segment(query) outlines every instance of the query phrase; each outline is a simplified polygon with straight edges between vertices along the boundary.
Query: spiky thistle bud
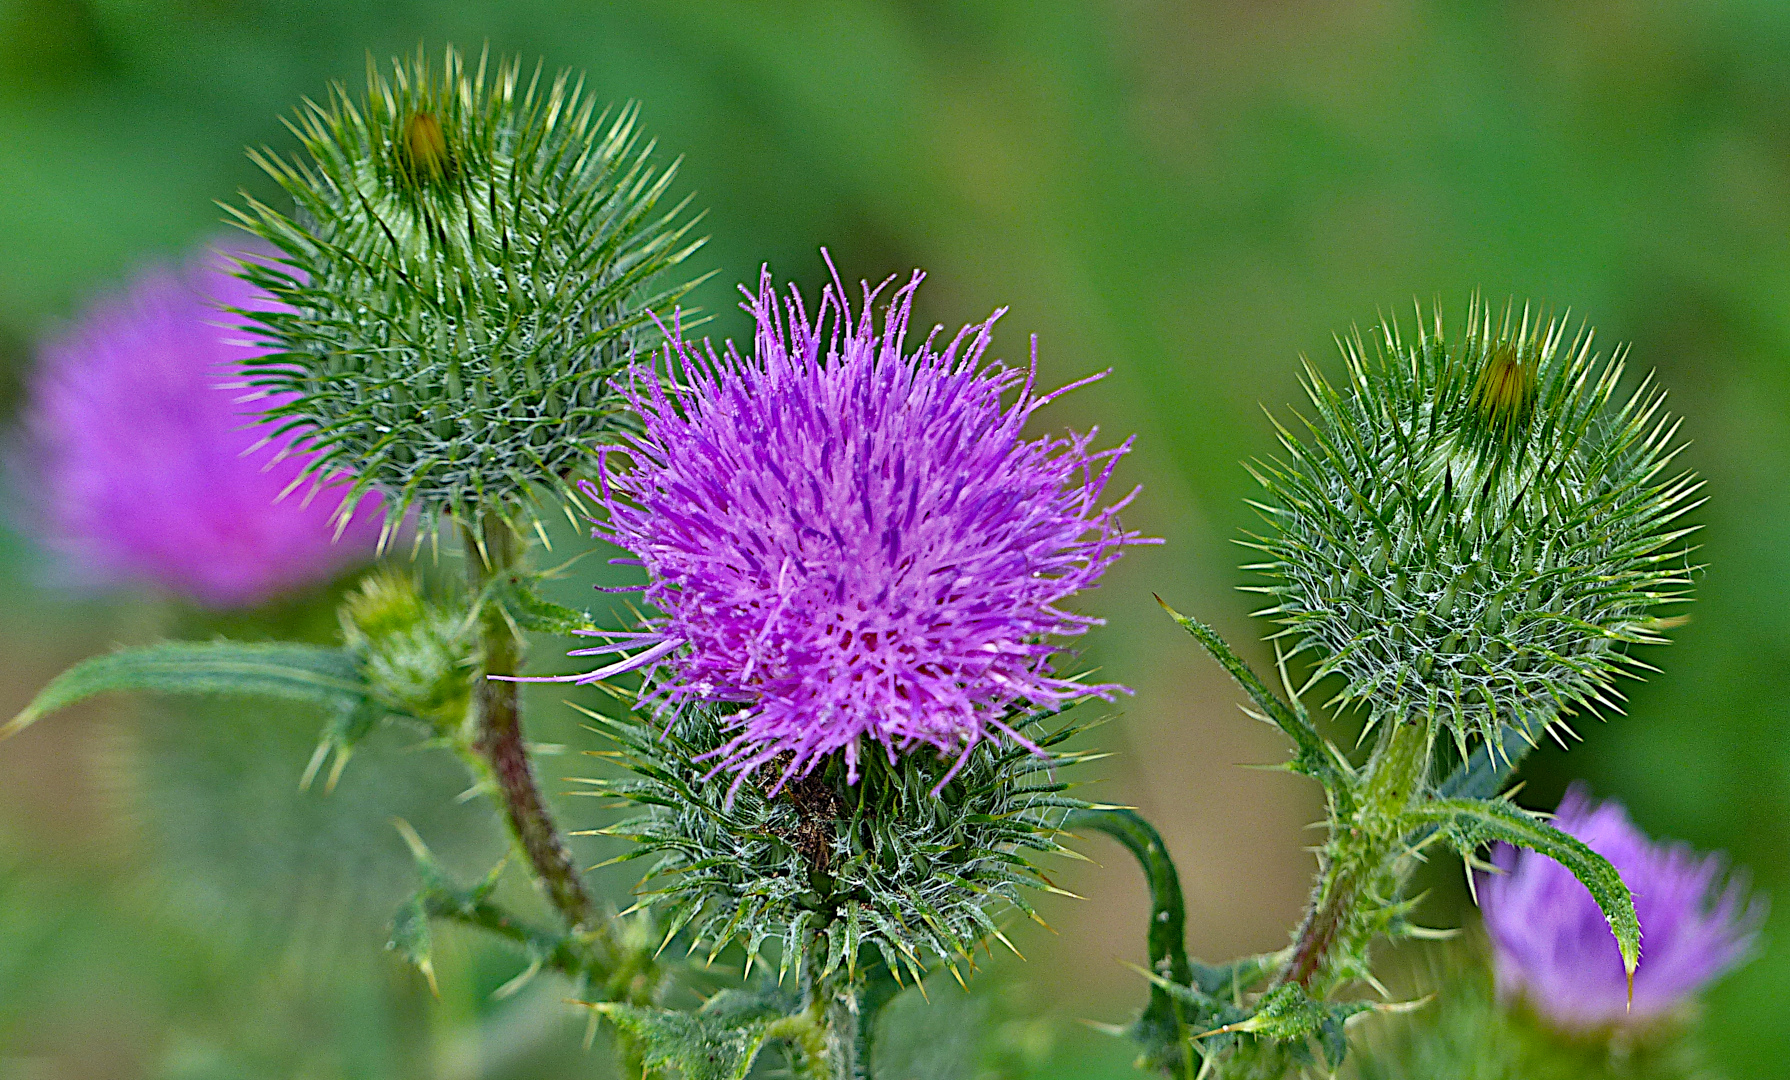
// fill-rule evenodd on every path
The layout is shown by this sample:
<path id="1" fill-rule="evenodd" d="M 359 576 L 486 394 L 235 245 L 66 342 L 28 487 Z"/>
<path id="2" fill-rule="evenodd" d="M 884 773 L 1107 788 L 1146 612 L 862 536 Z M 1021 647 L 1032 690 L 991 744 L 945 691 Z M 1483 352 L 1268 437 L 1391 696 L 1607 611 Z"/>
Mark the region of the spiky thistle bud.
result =
<path id="1" fill-rule="evenodd" d="M 1463 750 L 1471 737 L 1493 737 L 1504 723 L 1536 733 L 1571 710 L 1613 702 L 1612 675 L 1638 662 L 1625 654 L 1631 644 L 1661 642 L 1658 606 L 1683 599 L 1690 567 L 1679 522 L 1700 486 L 1687 472 L 1664 479 L 1676 430 L 1650 380 L 1620 401 L 1621 353 L 1607 362 L 1593 354 L 1589 329 L 1565 343 L 1565 323 L 1506 312 L 1499 324 L 1476 298 L 1463 340 L 1446 339 L 1439 314 L 1419 315 L 1416 341 L 1408 343 L 1391 320 L 1372 332 L 1373 355 L 1358 334 L 1342 343 L 1347 379 L 1339 388 L 1307 365 L 1306 388 L 1315 410 L 1306 440 L 1278 428 L 1286 456 L 1253 469 L 1271 497 L 1263 509 L 1272 529 L 1253 543 L 1270 557 L 1253 567 L 1268 576 L 1269 614 L 1316 663 L 1315 680 L 1335 673 L 1342 681 L 1334 703 L 1363 708 L 1370 722 L 1418 711 L 1447 727 Z"/>
<path id="2" fill-rule="evenodd" d="M 237 221 L 282 249 L 278 265 L 244 267 L 244 275 L 291 307 L 254 316 L 277 351 L 247 371 L 252 387 L 298 396 L 267 411 L 269 418 L 319 451 L 310 472 L 353 475 L 356 493 L 381 490 L 394 521 L 414 505 L 426 525 L 475 511 L 511 518 L 538 485 L 573 497 L 568 485 L 598 442 L 610 441 L 624 405 L 610 386 L 656 309 L 683 294 L 688 284 L 654 291 L 653 278 L 694 251 L 679 206 L 659 208 L 676 168 L 654 169 L 635 132 L 636 109 L 625 108 L 610 122 L 565 71 L 543 86 L 540 69 L 524 80 L 514 60 L 468 69 L 451 48 L 438 69 L 423 58 L 394 62 L 389 78 L 370 66 L 366 96 L 357 102 L 338 84 L 324 104 L 307 103 L 290 126 L 303 143 L 303 157 L 289 161 L 268 150 L 250 155 L 294 198 L 297 209 L 288 215 L 246 196 Z"/>
<path id="3" fill-rule="evenodd" d="M 873 950 L 898 980 L 904 970 L 918 981 L 935 961 L 962 978 L 977 966 L 973 948 L 990 935 L 1007 944 L 997 921 L 1015 909 L 1036 918 L 1025 892 L 1055 889 L 1036 862 L 1038 853 L 1072 855 L 1060 842 L 1065 814 L 1091 805 L 1069 795 L 1058 770 L 1105 756 L 1061 747 L 1086 727 L 1028 725 L 1027 746 L 981 741 L 954 762 L 931 755 L 866 755 L 859 776 L 851 777 L 838 754 L 805 775 L 782 782 L 780 769 L 736 783 L 708 763 L 731 738 L 722 709 L 692 706 L 670 731 L 636 718 L 616 719 L 591 713 L 593 728 L 616 743 L 616 751 L 591 753 L 627 764 L 632 777 L 575 779 L 597 793 L 635 803 L 643 812 L 596 833 L 631 840 L 638 846 L 612 861 L 652 857 L 641 893 L 667 924 L 666 942 L 687 929 L 691 952 L 705 946 L 710 963 L 731 944 L 743 947 L 749 972 L 768 941 L 776 946 L 785 973 L 813 946 L 825 950 L 826 970 L 858 968 Z M 1032 717 L 1015 713 L 1013 722 L 1026 725 Z"/>

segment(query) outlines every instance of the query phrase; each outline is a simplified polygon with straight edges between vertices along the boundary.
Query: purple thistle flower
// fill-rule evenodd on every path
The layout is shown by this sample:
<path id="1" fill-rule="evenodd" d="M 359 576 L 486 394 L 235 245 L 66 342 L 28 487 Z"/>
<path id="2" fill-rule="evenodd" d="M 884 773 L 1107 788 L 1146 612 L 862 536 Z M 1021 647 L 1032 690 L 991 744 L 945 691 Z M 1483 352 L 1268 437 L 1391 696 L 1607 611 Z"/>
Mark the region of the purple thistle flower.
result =
<path id="1" fill-rule="evenodd" d="M 243 403 L 244 390 L 230 387 L 238 363 L 266 351 L 240 339 L 227 308 L 270 307 L 272 301 L 232 274 L 234 258 L 212 251 L 184 267 L 147 269 L 121 292 L 94 303 L 73 326 L 43 346 L 30 386 L 23 453 L 15 465 L 33 512 L 30 522 L 83 578 L 106 583 L 136 582 L 158 585 L 211 608 L 253 605 L 281 592 L 326 579 L 345 566 L 370 557 L 381 526 L 377 507 L 369 501 L 344 523 L 331 520 L 341 502 L 339 490 L 302 491 L 305 454 L 289 454 L 291 437 L 269 438 L 252 423 L 267 401 Z M 243 256 L 264 255 L 264 250 L 237 246 Z M 280 499 L 297 480 L 301 488 Z"/>
<path id="2" fill-rule="evenodd" d="M 652 666 L 642 698 L 669 709 L 692 702 L 740 702 L 726 722 L 735 734 L 714 754 L 742 776 L 785 753 L 780 784 L 842 749 L 853 783 L 866 739 L 882 745 L 890 758 L 923 745 L 957 757 L 997 733 L 1018 742 L 1014 714 L 1124 689 L 1060 678 L 1051 671 L 1052 637 L 1079 635 L 1101 621 L 1058 606 L 1097 579 L 1138 536 L 1122 530 L 1117 513 L 1137 492 L 1103 508 L 1098 502 L 1117 461 L 1131 446 L 1092 450 L 1096 431 L 1027 441 L 1021 432 L 1030 416 L 1062 392 L 1035 394 L 1036 357 L 1029 372 L 982 364 L 996 318 L 965 328 L 938 352 L 939 327 L 911 354 L 904 350 L 918 273 L 893 295 L 880 332 L 870 314 L 884 286 L 869 289 L 855 318 L 836 276 L 811 321 L 796 290 L 780 310 L 768 272 L 743 306 L 757 322 L 753 356 L 697 349 L 673 331 L 664 360 L 685 382 L 672 386 L 647 367 L 633 370 L 629 396 L 645 427 L 623 447 L 633 468 L 617 473 L 604 466 L 602 488 L 589 491 L 608 511 L 597 533 L 631 552 L 648 573 L 645 598 L 662 613 L 644 629 L 575 655 L 634 652 L 578 682 Z"/>
<path id="3" fill-rule="evenodd" d="M 1574 784 L 1561 802 L 1554 824 L 1611 861 L 1633 894 L 1644 946 L 1634 978 L 1632 1010 L 1624 969 L 1615 939 L 1585 886 L 1553 859 L 1498 843 L 1491 858 L 1502 874 L 1481 874 L 1477 887 L 1501 995 L 1524 997 L 1541 1013 L 1564 1029 L 1582 1029 L 1652 1020 L 1673 1011 L 1706 984 L 1744 958 L 1753 945 L 1763 913 L 1762 903 L 1747 903 L 1743 883 L 1725 880 L 1724 861 L 1717 855 L 1700 856 L 1684 845 L 1654 844 L 1631 824 L 1624 809 L 1614 801 L 1594 805 L 1584 784 Z"/>

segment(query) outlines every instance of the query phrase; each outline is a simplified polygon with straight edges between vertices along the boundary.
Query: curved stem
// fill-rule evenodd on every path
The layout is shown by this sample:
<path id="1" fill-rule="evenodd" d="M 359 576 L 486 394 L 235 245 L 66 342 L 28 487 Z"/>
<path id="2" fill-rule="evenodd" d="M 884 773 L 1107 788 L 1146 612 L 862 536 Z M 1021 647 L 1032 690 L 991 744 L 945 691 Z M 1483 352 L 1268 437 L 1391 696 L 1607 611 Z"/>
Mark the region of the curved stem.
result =
<path id="1" fill-rule="evenodd" d="M 473 601 L 478 607 L 483 666 L 474 689 L 474 722 L 473 749 L 488 766 L 511 833 L 551 902 L 570 928 L 608 937 L 607 930 L 540 793 L 523 741 L 517 683 L 484 677 L 519 673 L 523 660 L 523 642 L 499 605 L 485 595 L 491 582 L 518 569 L 521 552 L 518 539 L 508 525 L 489 514 L 480 521 L 481 535 L 465 530 L 466 560 Z"/>

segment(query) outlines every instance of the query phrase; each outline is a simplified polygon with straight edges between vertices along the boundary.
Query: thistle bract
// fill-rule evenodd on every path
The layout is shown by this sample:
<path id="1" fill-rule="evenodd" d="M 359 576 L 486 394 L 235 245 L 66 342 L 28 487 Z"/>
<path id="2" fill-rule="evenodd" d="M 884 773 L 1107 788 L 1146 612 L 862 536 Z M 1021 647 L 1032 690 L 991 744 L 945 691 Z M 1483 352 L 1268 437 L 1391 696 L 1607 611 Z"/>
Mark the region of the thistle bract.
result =
<path id="1" fill-rule="evenodd" d="M 675 383 L 638 369 L 629 394 L 646 430 L 625 445 L 633 467 L 605 471 L 607 517 L 597 532 L 633 553 L 647 571 L 646 599 L 664 614 L 645 630 L 590 653 L 643 650 L 584 679 L 657 663 L 644 697 L 673 709 L 695 702 L 739 702 L 722 722 L 734 735 L 712 753 L 742 774 L 780 757 L 786 778 L 841 750 L 852 778 L 869 743 L 893 756 L 923 746 L 952 757 L 1010 728 L 1012 710 L 1056 706 L 1117 687 L 1091 686 L 1052 673 L 1050 637 L 1079 634 L 1098 621 L 1060 606 L 1099 577 L 1137 535 L 1122 530 L 1115 506 L 1098 505 L 1112 469 L 1129 444 L 1096 452 L 1092 433 L 1026 440 L 1021 428 L 1055 394 L 1035 394 L 1033 372 L 982 365 L 994 321 L 964 328 L 939 352 L 938 328 L 910 354 L 905 339 L 918 274 L 894 295 L 880 329 L 870 313 L 879 293 L 866 287 L 862 312 L 854 318 L 835 283 L 811 321 L 795 292 L 781 311 L 767 276 L 747 307 L 757 321 L 754 355 L 702 353 L 678 338 L 665 350 Z"/>
<path id="2" fill-rule="evenodd" d="M 376 512 L 353 515 L 339 537 L 330 519 L 348 492 L 345 484 L 298 492 L 308 471 L 321 481 L 328 475 L 283 437 L 268 441 L 255 424 L 259 408 L 282 400 L 243 404 L 234 367 L 259 355 L 224 308 L 264 309 L 270 298 L 230 274 L 236 260 L 213 252 L 183 267 L 150 269 L 136 276 L 124 291 L 96 302 L 72 326 L 43 346 L 24 418 L 26 444 L 16 470 L 33 509 L 33 525 L 82 578 L 153 584 L 212 608 L 257 604 L 285 591 L 325 580 L 346 566 L 370 557 L 379 530 Z M 238 253 L 253 260 L 266 254 L 257 250 Z"/>
<path id="3" fill-rule="evenodd" d="M 653 858 L 643 899 L 661 909 L 668 940 L 687 928 L 692 951 L 705 945 L 711 959 L 733 943 L 756 963 L 768 941 L 785 972 L 813 945 L 824 952 L 828 972 L 879 957 L 890 970 L 920 977 L 935 959 L 957 970 L 975 965 L 972 950 L 980 940 L 1000 933 L 996 920 L 1011 908 L 1031 913 L 1025 890 L 1050 885 L 1029 857 L 1066 851 L 1056 839 L 1066 811 L 1089 804 L 1067 796 L 1058 770 L 1101 755 L 1057 749 L 1082 729 L 1065 727 L 1047 733 L 1034 725 L 1025 746 L 981 742 L 955 762 L 918 754 L 891 762 L 870 756 L 854 781 L 836 756 L 822 768 L 784 784 L 771 775 L 735 784 L 703 762 L 728 741 L 727 707 L 694 707 L 667 733 L 633 720 L 592 717 L 597 730 L 613 739 L 633 778 L 582 780 L 596 793 L 632 801 L 647 812 L 599 832 L 639 844 L 626 858 Z"/>
<path id="4" fill-rule="evenodd" d="M 357 491 L 381 490 L 394 519 L 415 504 L 426 526 L 445 515 L 468 520 L 475 510 L 510 518 L 537 484 L 563 491 L 625 407 L 611 384 L 656 306 L 682 293 L 678 287 L 654 294 L 649 282 L 692 250 L 677 212 L 658 207 L 675 170 L 654 171 L 638 142 L 632 108 L 608 122 L 565 72 L 544 86 L 539 71 L 525 80 L 513 61 L 467 71 L 451 49 L 438 70 L 421 59 L 395 65 L 389 78 L 370 70 L 366 95 L 358 102 L 337 85 L 325 104 L 307 104 L 292 125 L 306 152 L 300 161 L 254 155 L 297 202 L 290 216 L 249 198 L 239 222 L 282 249 L 278 265 L 248 267 L 246 275 L 288 305 L 258 320 L 277 351 L 249 369 L 254 386 L 295 396 L 267 410 L 283 430 L 297 430 L 317 453 L 313 470 L 354 474 Z"/>
<path id="5" fill-rule="evenodd" d="M 1724 885 L 1725 868 L 1720 857 L 1699 855 L 1685 847 L 1653 843 L 1632 825 L 1619 803 L 1594 804 L 1582 784 L 1572 787 L 1558 808 L 1555 824 L 1610 860 L 1632 892 L 1643 936 L 1641 961 L 1634 974 L 1632 1007 L 1624 970 L 1615 942 L 1587 889 L 1567 870 L 1545 856 L 1496 845 L 1491 859 L 1500 873 L 1480 876 L 1478 891 L 1501 993 L 1522 997 L 1555 1024 L 1572 1029 L 1653 1021 L 1685 1004 L 1694 993 L 1742 959 L 1752 947 L 1764 909 L 1748 905 L 1743 887 L 1734 881 Z"/>
<path id="6" fill-rule="evenodd" d="M 1498 326 L 1476 301 L 1463 340 L 1446 339 L 1439 316 L 1408 342 L 1390 321 L 1375 331 L 1372 354 L 1358 335 L 1343 344 L 1347 379 L 1337 387 L 1308 365 L 1306 387 L 1315 410 L 1304 439 L 1281 427 L 1285 457 L 1254 470 L 1271 497 L 1263 509 L 1272 529 L 1255 543 L 1270 559 L 1254 566 L 1271 580 L 1257 589 L 1275 600 L 1266 611 L 1316 663 L 1315 679 L 1335 673 L 1341 680 L 1337 703 L 1361 706 L 1372 724 L 1389 716 L 1428 715 L 1451 730 L 1463 750 L 1469 737 L 1494 738 L 1503 724 L 1536 733 L 1576 708 L 1614 702 L 1613 674 L 1637 663 L 1625 653 L 1632 644 L 1661 642 L 1659 605 L 1683 599 L 1690 568 L 1677 519 L 1693 506 L 1698 483 L 1687 474 L 1666 476 L 1676 426 L 1662 413 L 1662 395 L 1645 382 L 1627 398 L 1616 397 L 1623 364 L 1594 357 L 1588 330 L 1566 343 L 1563 323 L 1505 316 Z"/>

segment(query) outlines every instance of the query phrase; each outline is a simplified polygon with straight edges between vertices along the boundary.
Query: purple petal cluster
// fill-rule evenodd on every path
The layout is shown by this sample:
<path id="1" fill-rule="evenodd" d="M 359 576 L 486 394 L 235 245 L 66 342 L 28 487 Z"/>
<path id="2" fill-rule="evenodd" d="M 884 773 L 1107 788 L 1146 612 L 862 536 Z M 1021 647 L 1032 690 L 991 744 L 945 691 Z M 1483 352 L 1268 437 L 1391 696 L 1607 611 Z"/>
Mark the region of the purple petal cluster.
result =
<path id="1" fill-rule="evenodd" d="M 16 471 L 31 507 L 31 523 L 85 580 L 157 585 L 208 607 L 231 608 L 254 604 L 291 589 L 326 579 L 345 566 L 372 556 L 381 517 L 370 500 L 349 518 L 337 539 L 342 489 L 311 490 L 300 478 L 307 457 L 291 453 L 291 437 L 270 439 L 252 423 L 267 401 L 243 402 L 236 366 L 266 351 L 245 341 L 226 309 L 270 308 L 272 302 L 232 274 L 233 257 L 210 251 L 184 266 L 143 271 L 121 292 L 99 300 L 41 350 L 24 418 L 25 446 Z"/>
<path id="2" fill-rule="evenodd" d="M 1748 904 L 1742 884 L 1728 880 L 1721 857 L 1697 854 L 1683 845 L 1654 844 L 1631 824 L 1624 809 L 1614 801 L 1594 804 L 1585 785 L 1575 784 L 1562 800 L 1554 824 L 1610 860 L 1632 892 L 1642 933 L 1642 954 L 1634 977 L 1632 1010 L 1624 969 L 1615 939 L 1585 886 L 1553 859 L 1499 844 L 1491 859 L 1502 873 L 1480 875 L 1477 888 L 1501 994 L 1524 997 L 1541 1013 L 1563 1028 L 1580 1029 L 1653 1020 L 1676 1009 L 1706 984 L 1745 957 L 1753 946 L 1762 914 L 1761 904 Z"/>
<path id="3" fill-rule="evenodd" d="M 743 307 L 757 320 L 753 355 L 695 347 L 673 332 L 664 374 L 636 368 L 630 393 L 645 430 L 624 447 L 632 467 L 603 469 L 604 536 L 632 553 L 648 574 L 645 597 L 663 616 L 586 654 L 635 652 L 583 680 L 654 665 L 645 697 L 669 710 L 693 702 L 737 702 L 731 741 L 716 752 L 722 765 L 745 774 L 777 757 L 785 780 L 841 750 L 855 782 L 860 756 L 875 742 L 891 757 L 925 746 L 957 758 L 991 735 L 1012 738 L 1014 714 L 1122 689 L 1061 678 L 1052 672 L 1053 637 L 1079 635 L 1100 621 L 1060 606 L 1099 577 L 1138 536 L 1121 529 L 1117 505 L 1099 505 L 1111 472 L 1130 444 L 1095 451 L 1094 431 L 1028 440 L 1021 432 L 1030 417 L 1057 395 L 1035 392 L 1035 371 L 983 364 L 995 318 L 963 329 L 940 350 L 938 327 L 911 352 L 906 339 L 918 274 L 891 296 L 880 329 L 871 314 L 882 290 L 865 287 L 863 307 L 854 315 L 836 278 L 811 319 L 795 289 L 781 308 L 768 275 Z"/>

